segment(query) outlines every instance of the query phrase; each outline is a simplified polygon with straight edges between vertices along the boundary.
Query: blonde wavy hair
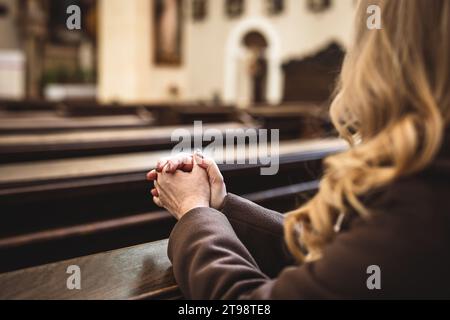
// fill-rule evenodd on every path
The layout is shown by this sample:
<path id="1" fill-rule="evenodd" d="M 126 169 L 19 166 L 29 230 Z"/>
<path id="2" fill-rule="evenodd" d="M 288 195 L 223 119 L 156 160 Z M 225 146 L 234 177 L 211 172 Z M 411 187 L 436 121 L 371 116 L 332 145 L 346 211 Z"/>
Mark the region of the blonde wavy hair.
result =
<path id="1" fill-rule="evenodd" d="M 435 158 L 441 147 L 445 128 L 449 121 L 450 89 L 450 0 L 373 0 L 359 2 L 356 17 L 356 31 L 353 44 L 348 51 L 330 112 L 332 120 L 340 135 L 350 143 L 349 151 L 328 157 L 324 162 L 325 170 L 318 194 L 303 207 L 287 215 L 285 222 L 286 244 L 299 262 L 308 262 L 320 259 L 325 246 L 333 240 L 337 232 L 335 227 L 338 220 L 352 212 L 366 218 L 370 217 L 371 211 L 361 199 L 370 192 L 393 183 L 396 179 L 416 173 L 426 168 Z M 367 8 L 373 4 L 381 7 L 382 30 L 368 30 L 366 22 L 368 17 Z"/>

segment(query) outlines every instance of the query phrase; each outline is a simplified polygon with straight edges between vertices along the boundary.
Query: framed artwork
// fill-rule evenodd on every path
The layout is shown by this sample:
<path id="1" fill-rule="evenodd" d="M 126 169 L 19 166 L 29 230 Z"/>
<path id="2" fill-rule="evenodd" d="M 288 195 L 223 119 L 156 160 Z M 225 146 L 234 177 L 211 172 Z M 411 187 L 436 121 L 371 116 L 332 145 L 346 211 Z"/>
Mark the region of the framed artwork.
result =
<path id="1" fill-rule="evenodd" d="M 319 13 L 324 11 L 330 8 L 331 6 L 331 0 L 307 0 L 308 8 L 311 12 L 315 13 Z"/>
<path id="2" fill-rule="evenodd" d="M 269 15 L 275 15 L 280 14 L 283 12 L 284 8 L 284 0 L 266 0 L 266 10 Z"/>
<path id="3" fill-rule="evenodd" d="M 229 18 L 236 18 L 242 15 L 244 11 L 244 4 L 245 6 L 244 0 L 226 0 L 226 13 Z"/>
<path id="4" fill-rule="evenodd" d="M 193 21 L 202 21 L 207 18 L 208 6 L 208 0 L 192 0 L 192 17 Z"/>
<path id="5" fill-rule="evenodd" d="M 154 6 L 153 10 L 154 14 L 154 56 L 155 64 L 160 65 L 170 65 L 177 66 L 182 64 L 182 25 L 183 19 L 182 4 L 182 0 L 153 0 Z"/>

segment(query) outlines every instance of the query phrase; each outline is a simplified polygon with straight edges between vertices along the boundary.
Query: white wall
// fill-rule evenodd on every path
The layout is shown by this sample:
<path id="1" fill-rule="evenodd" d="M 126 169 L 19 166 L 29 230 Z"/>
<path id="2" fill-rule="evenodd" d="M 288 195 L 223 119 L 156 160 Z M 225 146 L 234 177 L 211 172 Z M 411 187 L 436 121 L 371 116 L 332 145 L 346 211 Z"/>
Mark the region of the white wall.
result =
<path id="1" fill-rule="evenodd" d="M 16 0 L 1 0 L 2 4 L 8 8 L 8 13 L 6 16 L 0 17 L 0 98 L 22 99 L 25 95 L 25 57 L 22 51 L 19 49 L 21 44 L 20 43 L 17 24 L 17 4 Z"/>
<path id="2" fill-rule="evenodd" d="M 229 102 L 237 102 L 237 90 L 229 87 L 237 88 L 238 82 L 230 64 L 230 54 L 239 55 L 239 48 L 235 47 L 236 41 L 230 40 L 231 37 L 236 37 L 236 33 L 243 37 L 250 29 L 257 29 L 268 38 L 269 42 L 279 42 L 278 57 L 271 57 L 282 62 L 295 58 L 300 58 L 315 52 L 334 40 L 345 46 L 350 42 L 354 8 L 354 0 L 343 0 L 333 1 L 333 6 L 323 13 L 315 14 L 308 12 L 305 1 L 291 0 L 285 0 L 285 10 L 281 15 L 269 16 L 265 13 L 264 2 L 260 0 L 246 0 L 246 7 L 244 16 L 238 19 L 230 19 L 225 16 L 223 1 L 209 1 L 210 11 L 206 20 L 202 22 L 189 22 L 187 27 L 189 40 L 187 55 L 188 99 L 211 99 L 213 92 L 219 92 L 222 97 Z M 276 92 L 269 92 L 269 101 L 276 103 L 280 98 L 283 85 L 282 75 L 277 74 L 269 89 Z M 266 30 L 270 28 L 270 33 Z"/>
<path id="3" fill-rule="evenodd" d="M 313 14 L 307 10 L 305 1 L 293 0 L 285 0 L 285 9 L 282 14 L 275 16 L 268 16 L 264 9 L 262 0 L 246 0 L 245 14 L 237 19 L 230 19 L 225 15 L 224 0 L 210 0 L 206 21 L 194 22 L 190 13 L 191 1 L 186 0 L 185 21 L 183 44 L 183 67 L 161 67 L 153 65 L 152 18 L 152 0 L 100 0 L 99 15 L 99 98 L 104 102 L 113 100 L 125 102 L 148 101 L 167 101 L 170 97 L 168 90 L 170 86 L 178 86 L 181 100 L 211 100 L 216 92 L 228 102 L 235 103 L 238 99 L 238 70 L 240 50 L 240 38 L 252 29 L 256 29 L 265 35 L 272 46 L 269 50 L 269 88 L 268 97 L 270 102 L 276 103 L 280 100 L 283 87 L 283 78 L 280 68 L 282 63 L 292 58 L 299 58 L 314 53 L 334 40 L 344 45 L 349 44 L 354 6 L 354 0 L 335 0 L 332 7 L 323 13 Z"/>
<path id="4" fill-rule="evenodd" d="M 25 56 L 21 51 L 17 50 L 0 50 L 0 98 L 15 99 L 21 99 L 25 97 Z"/>
<path id="5" fill-rule="evenodd" d="M 166 101 L 170 98 L 168 88 L 174 85 L 179 87 L 181 94 L 186 93 L 186 82 L 185 67 L 180 68 L 155 66 L 153 62 L 152 21 L 152 2 L 147 0 L 100 0 L 99 7 L 99 74 L 99 100 L 106 102 L 114 101 L 131 103 L 136 102 L 143 102 Z"/>

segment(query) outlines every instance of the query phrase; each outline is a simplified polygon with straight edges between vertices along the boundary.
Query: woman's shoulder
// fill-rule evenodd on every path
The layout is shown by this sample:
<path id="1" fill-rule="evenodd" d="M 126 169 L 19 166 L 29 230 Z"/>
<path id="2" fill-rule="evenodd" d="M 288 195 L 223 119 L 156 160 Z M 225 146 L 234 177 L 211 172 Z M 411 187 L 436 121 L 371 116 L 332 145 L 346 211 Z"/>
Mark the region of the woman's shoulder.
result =
<path id="1" fill-rule="evenodd" d="M 435 168 L 425 170 L 420 173 L 399 179 L 391 184 L 370 194 L 364 199 L 364 203 L 369 209 L 372 214 L 368 220 L 357 218 L 351 221 L 350 229 L 356 227 L 369 228 L 373 227 L 383 233 L 383 238 L 389 238 L 393 241 L 398 241 L 403 237 L 406 242 L 413 238 L 418 242 L 427 243 L 432 239 L 436 239 L 440 244 L 434 243 L 440 247 L 444 242 L 446 246 L 450 246 L 450 182 L 450 172 L 439 170 Z"/>
<path id="2" fill-rule="evenodd" d="M 365 203 L 371 207 L 384 207 L 389 206 L 390 208 L 407 207 L 415 208 L 414 212 L 420 209 L 426 212 L 430 212 L 434 210 L 441 212 L 449 212 L 450 206 L 450 143 L 450 129 L 445 136 L 443 146 L 434 161 L 426 168 L 418 173 L 404 177 L 398 179 L 389 185 L 374 191 L 365 198 Z"/>
<path id="3" fill-rule="evenodd" d="M 430 169 L 423 172 L 407 177 L 401 178 L 387 186 L 377 190 L 368 195 L 365 200 L 365 204 L 376 214 L 387 214 L 392 216 L 396 214 L 405 214 L 412 218 L 416 215 L 422 217 L 435 217 L 440 214 L 444 215 L 445 217 L 450 218 L 449 211 L 450 213 L 450 174 L 442 172 L 432 172 Z"/>

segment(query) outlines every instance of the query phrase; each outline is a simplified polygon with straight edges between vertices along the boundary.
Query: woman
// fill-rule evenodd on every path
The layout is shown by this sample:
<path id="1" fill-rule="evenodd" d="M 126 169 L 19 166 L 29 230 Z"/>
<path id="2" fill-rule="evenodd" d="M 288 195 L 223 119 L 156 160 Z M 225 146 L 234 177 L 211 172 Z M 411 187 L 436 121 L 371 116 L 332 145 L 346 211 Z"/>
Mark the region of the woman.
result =
<path id="1" fill-rule="evenodd" d="M 168 252 L 174 267 L 175 276 L 186 298 L 201 299 L 302 299 L 351 298 L 450 298 L 450 203 L 449 142 L 445 134 L 450 115 L 450 0 L 374 0 L 360 3 L 355 40 L 346 57 L 336 97 L 331 107 L 331 117 L 341 136 L 350 142 L 351 148 L 346 152 L 329 157 L 325 162 L 325 171 L 318 194 L 304 206 L 284 217 L 226 192 L 222 177 L 215 164 L 197 154 L 189 163 L 181 156 L 161 162 L 156 170 L 148 174 L 149 181 L 157 179 L 152 193 L 157 204 L 166 208 L 180 220 L 171 234 Z M 366 26 L 368 4 L 380 5 L 384 29 L 369 31 Z"/>

